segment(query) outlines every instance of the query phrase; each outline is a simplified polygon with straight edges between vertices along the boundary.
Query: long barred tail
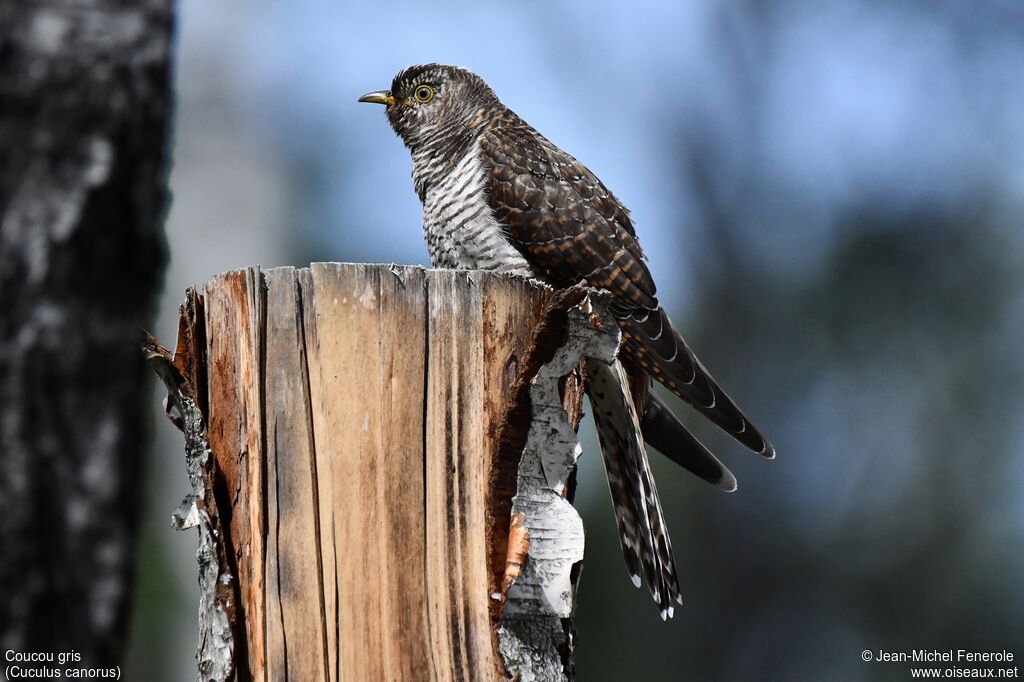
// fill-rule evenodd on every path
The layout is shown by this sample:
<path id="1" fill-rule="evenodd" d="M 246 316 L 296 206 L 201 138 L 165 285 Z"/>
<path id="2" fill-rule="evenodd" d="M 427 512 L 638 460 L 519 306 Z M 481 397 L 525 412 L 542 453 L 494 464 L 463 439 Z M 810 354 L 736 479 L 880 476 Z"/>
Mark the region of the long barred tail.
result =
<path id="1" fill-rule="evenodd" d="M 641 571 L 663 619 L 673 616 L 674 603 L 682 604 L 670 540 L 641 434 L 639 417 L 630 392 L 628 378 L 619 360 L 609 365 L 591 359 L 587 363 L 588 392 L 603 454 L 622 549 L 631 578 L 638 588 L 641 584 Z"/>
<path id="2" fill-rule="evenodd" d="M 641 415 L 640 421 L 642 433 L 645 443 L 679 465 L 726 492 L 734 492 L 737 488 L 737 481 L 732 472 L 683 426 L 655 392 L 648 392 L 641 407 L 634 392 L 634 400 Z"/>
<path id="3" fill-rule="evenodd" d="M 622 354 L 651 377 L 664 385 L 727 433 L 753 451 L 769 459 L 774 458 L 775 449 L 714 380 L 706 368 L 687 345 L 669 319 L 663 308 L 659 306 L 656 310 L 629 308 L 617 311 L 623 335 Z"/>

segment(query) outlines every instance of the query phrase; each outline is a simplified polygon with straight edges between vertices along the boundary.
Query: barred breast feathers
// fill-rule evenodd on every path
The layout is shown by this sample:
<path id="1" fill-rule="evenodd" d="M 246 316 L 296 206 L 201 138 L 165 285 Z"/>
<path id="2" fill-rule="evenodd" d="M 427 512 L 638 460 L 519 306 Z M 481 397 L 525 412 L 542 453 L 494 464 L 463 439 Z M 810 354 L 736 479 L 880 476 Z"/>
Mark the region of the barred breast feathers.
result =
<path id="1" fill-rule="evenodd" d="M 423 186 L 424 232 L 431 260 L 434 266 L 461 269 L 477 269 L 518 274 L 534 278 L 534 271 L 522 255 L 508 240 L 504 229 L 496 219 L 485 194 L 486 178 L 479 141 L 475 142 L 452 166 L 445 162 L 445 158 L 434 153 L 413 155 L 413 174 L 417 187 Z"/>

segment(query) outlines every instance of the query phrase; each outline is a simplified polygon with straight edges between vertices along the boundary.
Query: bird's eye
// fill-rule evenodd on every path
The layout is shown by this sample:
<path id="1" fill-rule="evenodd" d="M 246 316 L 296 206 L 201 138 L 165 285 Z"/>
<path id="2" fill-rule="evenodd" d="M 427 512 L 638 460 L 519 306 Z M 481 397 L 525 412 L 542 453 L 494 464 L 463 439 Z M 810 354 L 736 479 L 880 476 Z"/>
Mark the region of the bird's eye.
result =
<path id="1" fill-rule="evenodd" d="M 415 88 L 414 97 L 419 103 L 426 103 L 432 100 L 435 93 L 432 87 L 428 85 L 420 85 Z"/>

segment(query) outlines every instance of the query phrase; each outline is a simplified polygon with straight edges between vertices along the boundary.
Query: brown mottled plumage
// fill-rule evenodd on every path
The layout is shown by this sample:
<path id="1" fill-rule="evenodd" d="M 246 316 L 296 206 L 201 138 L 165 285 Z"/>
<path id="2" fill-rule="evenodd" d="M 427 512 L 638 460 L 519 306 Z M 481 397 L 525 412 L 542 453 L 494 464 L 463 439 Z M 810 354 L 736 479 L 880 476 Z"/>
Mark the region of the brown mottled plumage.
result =
<path id="1" fill-rule="evenodd" d="M 463 68 L 432 64 L 407 68 L 395 77 L 391 90 L 367 94 L 360 100 L 387 104 L 387 119 L 412 153 L 414 186 L 424 205 L 424 231 L 432 262 L 439 267 L 486 269 L 524 274 L 563 288 L 582 282 L 613 293 L 612 309 L 624 334 L 619 359 L 611 365 L 588 362 L 588 388 L 603 452 L 624 556 L 633 581 L 639 586 L 642 574 L 664 617 L 672 615 L 672 604 L 680 601 L 672 549 L 644 446 L 645 441 L 685 468 L 726 490 L 735 490 L 735 478 L 674 416 L 650 388 L 655 379 L 750 449 L 771 459 L 775 450 L 723 391 L 678 334 L 658 300 L 655 286 L 627 210 L 586 166 L 550 142 L 501 103 L 484 81 Z"/>

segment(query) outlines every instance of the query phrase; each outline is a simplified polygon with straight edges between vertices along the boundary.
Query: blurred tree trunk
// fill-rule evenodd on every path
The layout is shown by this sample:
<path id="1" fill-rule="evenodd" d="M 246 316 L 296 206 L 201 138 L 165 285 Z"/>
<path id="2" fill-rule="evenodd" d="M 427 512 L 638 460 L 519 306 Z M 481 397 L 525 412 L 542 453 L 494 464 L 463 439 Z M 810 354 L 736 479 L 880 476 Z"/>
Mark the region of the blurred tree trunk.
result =
<path id="1" fill-rule="evenodd" d="M 105 0 L 48 0 L 0 3 L 0 473 L 0 650 L 55 652 L 76 650 L 82 667 L 119 665 L 124 650 L 139 512 L 146 374 L 139 350 L 141 328 L 151 319 L 166 257 L 162 226 L 167 203 L 165 158 L 172 17 L 171 0 L 148 0 L 134 3 Z"/>

